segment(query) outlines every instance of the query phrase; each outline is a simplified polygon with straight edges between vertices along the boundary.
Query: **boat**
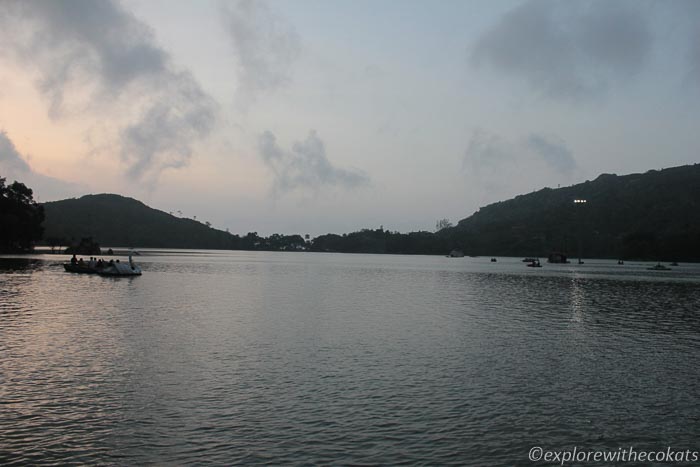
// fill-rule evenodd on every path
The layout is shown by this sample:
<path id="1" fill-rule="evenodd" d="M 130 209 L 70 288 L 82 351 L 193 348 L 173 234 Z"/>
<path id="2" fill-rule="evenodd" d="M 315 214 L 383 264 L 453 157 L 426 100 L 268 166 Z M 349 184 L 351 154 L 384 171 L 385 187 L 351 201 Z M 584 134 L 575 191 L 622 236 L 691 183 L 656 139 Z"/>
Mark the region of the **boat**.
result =
<path id="1" fill-rule="evenodd" d="M 675 261 L 671 263 L 670 262 L 670 266 L 679 266 L 679 263 Z"/>
<path id="2" fill-rule="evenodd" d="M 140 267 L 134 264 L 129 256 L 129 263 L 122 263 L 118 261 L 108 265 L 99 270 L 97 273 L 102 276 L 137 276 L 142 275 L 142 271 Z"/>
<path id="3" fill-rule="evenodd" d="M 540 263 L 539 259 L 533 259 L 533 260 L 525 266 L 529 267 L 542 267 Z"/>
<path id="4" fill-rule="evenodd" d="M 449 257 L 456 258 L 460 258 L 465 256 L 463 252 L 460 250 L 454 249 L 456 250 L 452 250 L 448 256 Z"/>
<path id="5" fill-rule="evenodd" d="M 530 263 L 536 260 L 536 258 L 531 257 L 527 257 L 523 259 L 522 258 L 522 262 Z"/>
<path id="6" fill-rule="evenodd" d="M 647 270 L 662 271 L 667 271 L 672 269 L 660 263 L 658 263 L 655 266 L 647 268 Z"/>
<path id="7" fill-rule="evenodd" d="M 493 262 L 497 262 L 497 259 L 495 258 L 491 258 L 491 260 L 489 261 Z"/>
<path id="8" fill-rule="evenodd" d="M 67 272 L 83 274 L 97 274 L 103 276 L 137 276 L 142 275 L 142 271 L 140 267 L 133 262 L 131 254 L 128 263 L 121 263 L 119 260 L 102 263 L 102 266 L 97 266 L 96 262 L 82 263 L 78 262 L 64 263 L 64 268 Z"/>
<path id="9" fill-rule="evenodd" d="M 98 269 L 89 267 L 87 264 L 81 265 L 77 263 L 65 263 L 63 264 L 65 271 L 73 273 L 88 274 L 96 274 Z"/>

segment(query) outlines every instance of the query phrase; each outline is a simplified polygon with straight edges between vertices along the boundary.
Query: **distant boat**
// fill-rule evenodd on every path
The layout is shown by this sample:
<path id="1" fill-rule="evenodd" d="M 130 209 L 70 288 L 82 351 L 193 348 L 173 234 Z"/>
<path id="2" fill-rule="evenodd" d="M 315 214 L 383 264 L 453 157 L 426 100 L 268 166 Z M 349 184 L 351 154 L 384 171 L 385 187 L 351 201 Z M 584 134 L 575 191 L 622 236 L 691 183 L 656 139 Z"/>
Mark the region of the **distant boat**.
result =
<path id="1" fill-rule="evenodd" d="M 459 258 L 463 257 L 465 256 L 463 252 L 463 251 L 455 249 L 456 250 L 452 250 L 448 256 L 448 257 Z"/>
<path id="2" fill-rule="evenodd" d="M 657 263 L 657 265 L 647 268 L 647 270 L 654 270 L 667 271 L 672 269 L 660 263 Z"/>
<path id="3" fill-rule="evenodd" d="M 537 258 L 527 257 L 523 259 L 522 258 L 522 262 L 525 262 L 530 263 L 537 260 L 535 259 Z"/>
<path id="4" fill-rule="evenodd" d="M 497 262 L 497 259 L 495 258 L 491 258 L 491 260 L 489 261 L 493 262 Z"/>
<path id="5" fill-rule="evenodd" d="M 618 260 L 617 264 L 620 265 L 624 265 L 624 261 L 621 259 L 619 260 Z"/>
<path id="6" fill-rule="evenodd" d="M 679 266 L 679 263 L 675 261 L 671 263 L 670 262 L 670 266 Z"/>
<path id="7" fill-rule="evenodd" d="M 525 266 L 530 267 L 538 267 L 536 268 L 542 267 L 540 263 L 539 259 L 533 259 L 533 260 Z"/>

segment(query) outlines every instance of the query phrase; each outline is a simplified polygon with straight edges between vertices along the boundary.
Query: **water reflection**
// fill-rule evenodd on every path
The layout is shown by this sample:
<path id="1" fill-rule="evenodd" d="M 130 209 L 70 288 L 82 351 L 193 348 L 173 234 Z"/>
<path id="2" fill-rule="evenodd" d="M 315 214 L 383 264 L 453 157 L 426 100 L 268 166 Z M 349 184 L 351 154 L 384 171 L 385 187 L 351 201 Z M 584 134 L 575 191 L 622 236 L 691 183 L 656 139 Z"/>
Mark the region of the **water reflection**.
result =
<path id="1" fill-rule="evenodd" d="M 12 257 L 4 257 L 0 256 L 0 274 L 23 273 L 30 273 L 37 269 L 47 265 L 43 260 L 34 258 Z"/>
<path id="2" fill-rule="evenodd" d="M 487 465 L 524 464 L 529 447 L 545 441 L 550 448 L 584 445 L 588 447 L 693 448 L 700 434 L 697 360 L 700 355 L 700 271 L 690 266 L 663 277 L 635 265 L 620 270 L 605 262 L 586 261 L 585 268 L 561 267 L 531 271 L 515 259 L 454 261 L 444 258 L 399 256 L 189 252 L 185 255 L 145 251 L 139 259 L 145 275 L 130 279 L 68 274 L 60 266 L 61 257 L 37 256 L 26 260 L 0 259 L 0 455 L 0 463 L 73 463 L 139 464 L 146 463 L 374 464 Z"/>

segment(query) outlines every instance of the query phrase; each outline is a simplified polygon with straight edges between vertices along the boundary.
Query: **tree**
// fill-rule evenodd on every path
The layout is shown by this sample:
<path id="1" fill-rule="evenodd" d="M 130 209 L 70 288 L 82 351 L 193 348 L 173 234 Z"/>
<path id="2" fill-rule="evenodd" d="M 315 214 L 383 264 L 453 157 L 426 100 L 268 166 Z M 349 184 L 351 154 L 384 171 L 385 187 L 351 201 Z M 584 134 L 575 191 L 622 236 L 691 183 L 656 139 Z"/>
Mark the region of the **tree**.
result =
<path id="1" fill-rule="evenodd" d="M 92 237 L 83 237 L 77 245 L 72 245 L 65 250 L 65 254 L 70 254 L 97 255 L 101 254 L 101 249 L 98 242 L 94 241 Z"/>
<path id="2" fill-rule="evenodd" d="M 43 230 L 42 223 L 44 219 L 43 207 L 33 200 L 33 191 L 22 183 L 15 181 L 6 187 L 5 178 L 0 177 L 0 251 L 30 251 L 36 241 L 42 238 Z"/>
<path id="3" fill-rule="evenodd" d="M 50 237 L 46 238 L 46 242 L 49 247 L 51 248 L 51 252 L 54 253 L 57 247 L 59 251 L 61 250 L 61 246 L 68 243 L 68 241 L 63 238 L 53 236 L 55 237 Z"/>
<path id="4" fill-rule="evenodd" d="M 435 230 L 438 231 L 448 228 L 453 227 L 453 225 L 449 219 L 445 218 L 438 221 L 437 221 Z"/>

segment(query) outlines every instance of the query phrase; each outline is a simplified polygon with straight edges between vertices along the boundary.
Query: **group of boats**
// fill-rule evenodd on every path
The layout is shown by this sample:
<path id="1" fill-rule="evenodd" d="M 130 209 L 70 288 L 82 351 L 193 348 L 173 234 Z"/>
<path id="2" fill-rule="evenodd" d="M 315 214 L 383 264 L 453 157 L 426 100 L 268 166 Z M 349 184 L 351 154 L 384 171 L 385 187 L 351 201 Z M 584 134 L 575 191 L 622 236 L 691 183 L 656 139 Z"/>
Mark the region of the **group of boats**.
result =
<path id="1" fill-rule="evenodd" d="M 133 262 L 131 253 L 128 258 L 128 262 L 121 262 L 118 260 L 103 261 L 103 260 L 91 257 L 87 262 L 81 258 L 78 260 L 74 254 L 69 263 L 64 263 L 64 268 L 67 272 L 83 274 L 97 274 L 103 276 L 138 276 L 142 274 L 141 268 Z"/>
<path id="2" fill-rule="evenodd" d="M 533 257 L 527 257 L 521 260 L 525 263 L 527 267 L 537 268 L 541 268 L 542 266 L 539 258 Z M 563 254 L 558 254 L 549 256 L 548 262 L 553 263 L 563 263 L 567 264 L 571 262 Z M 658 262 L 656 265 L 647 268 L 648 270 L 659 271 L 669 271 L 671 268 Z M 447 257 L 457 258 L 464 257 L 464 253 L 459 250 L 453 250 Z M 623 260 L 618 260 L 617 265 L 625 265 Z M 679 264 L 675 261 L 669 264 L 671 266 L 678 266 Z M 497 262 L 497 258 L 491 258 L 490 262 Z M 579 259 L 577 264 L 584 264 L 584 262 Z"/>

